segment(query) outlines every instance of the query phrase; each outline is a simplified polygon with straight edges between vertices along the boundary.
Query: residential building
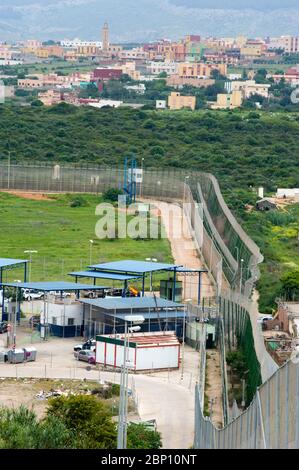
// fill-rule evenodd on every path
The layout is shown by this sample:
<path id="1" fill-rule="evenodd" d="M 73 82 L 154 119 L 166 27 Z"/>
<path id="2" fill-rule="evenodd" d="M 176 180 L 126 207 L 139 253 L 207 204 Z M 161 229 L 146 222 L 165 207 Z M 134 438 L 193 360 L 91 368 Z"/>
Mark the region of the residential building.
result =
<path id="1" fill-rule="evenodd" d="M 75 39 L 73 40 L 66 40 L 60 41 L 60 45 L 64 48 L 77 49 L 78 47 L 93 46 L 98 47 L 96 48 L 102 49 L 102 42 L 98 41 L 82 41 L 79 39 Z"/>
<path id="2" fill-rule="evenodd" d="M 59 103 L 63 101 L 63 96 L 60 92 L 53 89 L 42 92 L 41 91 L 38 95 L 38 99 L 43 102 L 44 105 L 47 106 L 51 106 Z"/>
<path id="3" fill-rule="evenodd" d="M 176 74 L 168 77 L 166 81 L 168 86 L 171 86 L 177 88 L 181 88 L 185 85 L 189 85 L 198 88 L 205 88 L 209 86 L 211 86 L 215 84 L 215 80 L 214 79 L 206 78 L 198 78 L 180 77 L 180 76 Z"/>
<path id="4" fill-rule="evenodd" d="M 287 35 L 289 36 L 283 36 L 276 38 L 271 38 L 268 45 L 268 49 L 282 49 L 287 53 L 298 53 L 299 51 L 299 37 L 297 36 L 293 36 Z"/>
<path id="5" fill-rule="evenodd" d="M 148 58 L 148 52 L 143 49 L 144 48 L 138 47 L 140 48 L 135 48 L 127 50 L 123 50 L 119 51 L 118 57 L 121 59 L 128 60 L 147 60 Z"/>
<path id="6" fill-rule="evenodd" d="M 118 65 L 117 67 L 118 69 L 121 68 L 123 74 L 128 75 L 131 79 L 135 81 L 139 81 L 141 78 L 141 74 L 139 70 L 136 70 L 136 62 L 134 61 L 130 62 L 127 62 L 119 67 Z"/>
<path id="7" fill-rule="evenodd" d="M 283 78 L 286 83 L 291 85 L 292 86 L 298 86 L 299 84 L 299 64 L 295 66 L 290 68 L 283 74 L 276 74 L 270 75 L 274 80 L 276 82 L 280 82 Z"/>
<path id="8" fill-rule="evenodd" d="M 101 99 L 103 100 L 99 100 L 96 102 L 92 102 L 88 103 L 89 106 L 97 108 L 109 107 L 116 108 L 120 107 L 123 103 L 123 101 L 119 101 L 106 99 Z"/>
<path id="9" fill-rule="evenodd" d="M 146 86 L 142 83 L 141 83 L 137 85 L 128 85 L 124 87 L 128 90 L 130 90 L 136 92 L 136 94 L 144 95 L 146 90 Z"/>
<path id="10" fill-rule="evenodd" d="M 223 63 L 213 64 L 209 64 L 202 62 L 198 63 L 185 63 L 179 64 L 178 69 L 178 76 L 186 78 L 209 78 L 211 75 L 213 70 L 218 70 L 220 74 L 227 76 L 227 64 Z"/>
<path id="11" fill-rule="evenodd" d="M 158 75 L 165 72 L 168 75 L 172 75 L 177 73 L 178 67 L 179 64 L 173 61 L 166 60 L 165 62 L 150 62 L 147 66 L 148 71 L 153 75 Z"/>
<path id="12" fill-rule="evenodd" d="M 166 109 L 167 105 L 166 100 L 157 100 L 156 103 L 156 109 Z"/>
<path id="13" fill-rule="evenodd" d="M 98 68 L 93 71 L 93 73 L 91 79 L 93 81 L 108 81 L 114 79 L 116 80 L 120 79 L 123 73 L 121 68 L 117 69 L 111 68 Z"/>
<path id="14" fill-rule="evenodd" d="M 240 107 L 241 107 L 242 103 L 243 100 L 241 91 L 234 91 L 230 94 L 218 94 L 217 96 L 217 100 L 216 104 L 211 102 L 210 105 L 211 109 L 234 109 Z"/>
<path id="15" fill-rule="evenodd" d="M 258 95 L 264 98 L 268 99 L 269 95 L 269 88 L 272 86 L 268 84 L 258 84 L 253 80 L 248 80 L 244 81 L 236 81 L 226 82 L 225 87 L 226 91 L 229 93 L 233 91 L 241 91 L 244 99 L 247 99 L 254 95 Z"/>
<path id="16" fill-rule="evenodd" d="M 171 110 L 178 110 L 186 108 L 190 108 L 191 110 L 195 110 L 196 106 L 196 97 L 194 96 L 182 96 L 180 93 L 176 92 L 172 92 L 168 98 L 168 105 Z"/>
<path id="17" fill-rule="evenodd" d="M 250 57 L 248 58 L 255 57 L 261 57 L 266 50 L 267 48 L 265 42 L 260 41 L 256 40 L 248 40 L 245 45 L 244 45 L 240 48 L 240 52 L 242 57 Z"/>
<path id="18" fill-rule="evenodd" d="M 186 57 L 186 48 L 185 44 L 181 43 L 162 42 L 164 43 L 158 44 L 158 53 L 159 53 L 163 56 L 165 60 L 176 61 L 181 61 L 181 62 L 185 61 Z"/>

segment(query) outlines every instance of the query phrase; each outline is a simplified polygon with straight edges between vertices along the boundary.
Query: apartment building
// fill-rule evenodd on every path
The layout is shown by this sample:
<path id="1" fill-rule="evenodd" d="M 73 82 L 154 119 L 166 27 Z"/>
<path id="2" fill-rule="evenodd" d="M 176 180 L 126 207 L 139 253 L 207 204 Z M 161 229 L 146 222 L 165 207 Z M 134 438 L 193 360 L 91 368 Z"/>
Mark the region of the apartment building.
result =
<path id="1" fill-rule="evenodd" d="M 214 79 L 204 78 L 197 78 L 181 77 L 176 74 L 169 76 L 166 81 L 167 81 L 167 85 L 170 86 L 177 88 L 181 88 L 185 85 L 189 85 L 198 88 L 205 88 L 209 86 L 211 86 L 215 84 L 215 80 Z"/>
<path id="2" fill-rule="evenodd" d="M 271 85 L 267 84 L 258 84 L 253 80 L 241 81 L 237 81 L 226 82 L 225 89 L 230 93 L 234 91 L 240 91 L 244 99 L 247 99 L 254 95 L 258 95 L 263 97 L 267 99 L 269 98 L 269 89 Z"/>
<path id="3" fill-rule="evenodd" d="M 166 60 L 165 62 L 150 62 L 147 66 L 148 72 L 152 75 L 158 75 L 164 72 L 168 75 L 172 75 L 177 73 L 178 69 L 178 63 L 171 61 Z"/>
<path id="4" fill-rule="evenodd" d="M 38 99 L 46 106 L 51 106 L 57 104 L 59 104 L 62 100 L 63 102 L 63 95 L 58 91 L 51 89 L 53 90 L 48 90 L 44 92 L 40 92 L 38 95 Z"/>
<path id="5" fill-rule="evenodd" d="M 227 76 L 227 64 L 223 63 L 212 64 L 208 64 L 203 62 L 200 63 L 185 63 L 179 64 L 178 69 L 178 76 L 186 78 L 209 78 L 213 70 L 218 70 L 222 75 Z"/>
<path id="6" fill-rule="evenodd" d="M 164 59 L 164 60 L 181 62 L 186 60 L 186 47 L 184 43 L 178 43 L 164 42 L 160 44 L 158 44 L 158 48 L 157 51 Z"/>
<path id="7" fill-rule="evenodd" d="M 292 67 L 289 69 L 283 74 L 276 74 L 270 75 L 274 80 L 276 83 L 281 81 L 283 78 L 287 84 L 289 84 L 294 87 L 299 85 L 299 65 L 295 65 L 297 66 Z"/>
<path id="8" fill-rule="evenodd" d="M 241 107 L 243 101 L 242 92 L 240 91 L 234 91 L 230 94 L 218 94 L 217 97 L 217 102 L 215 103 L 210 103 L 211 110 L 212 109 L 234 109 L 240 107 Z"/>
<path id="9" fill-rule="evenodd" d="M 144 50 L 142 49 L 144 48 L 132 48 L 134 49 L 127 50 L 123 50 L 119 51 L 118 57 L 121 59 L 128 60 L 126 59 L 133 60 L 147 60 L 148 56 L 148 52 Z"/>
<path id="10" fill-rule="evenodd" d="M 270 38 L 269 44 L 268 45 L 268 49 L 282 49 L 287 53 L 298 53 L 299 51 L 299 37 L 297 36 L 292 36 L 288 35 L 290 36 L 283 36 L 275 38 Z"/>
<path id="11" fill-rule="evenodd" d="M 240 48 L 240 52 L 242 57 L 247 57 L 251 58 L 260 57 L 266 52 L 267 48 L 265 42 L 260 41 L 256 40 L 248 40 L 245 45 L 244 45 Z"/>
<path id="12" fill-rule="evenodd" d="M 168 98 L 168 107 L 172 110 L 180 110 L 186 108 L 188 108 L 192 110 L 195 110 L 196 106 L 196 97 L 192 96 L 182 96 L 180 93 L 176 92 L 172 92 Z"/>

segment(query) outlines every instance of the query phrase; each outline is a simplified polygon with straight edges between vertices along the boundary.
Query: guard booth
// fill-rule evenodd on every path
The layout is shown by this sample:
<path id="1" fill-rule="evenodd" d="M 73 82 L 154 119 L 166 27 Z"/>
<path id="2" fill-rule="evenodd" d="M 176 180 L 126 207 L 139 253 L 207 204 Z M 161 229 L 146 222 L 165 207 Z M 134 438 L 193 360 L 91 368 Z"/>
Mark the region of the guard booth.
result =
<path id="1" fill-rule="evenodd" d="M 182 293 L 183 291 L 182 286 L 182 282 L 180 281 L 176 281 L 175 288 L 175 297 L 173 294 L 174 290 L 174 281 L 172 280 L 161 280 L 160 283 L 160 297 L 167 300 L 172 301 L 174 297 L 174 302 L 182 302 Z"/>

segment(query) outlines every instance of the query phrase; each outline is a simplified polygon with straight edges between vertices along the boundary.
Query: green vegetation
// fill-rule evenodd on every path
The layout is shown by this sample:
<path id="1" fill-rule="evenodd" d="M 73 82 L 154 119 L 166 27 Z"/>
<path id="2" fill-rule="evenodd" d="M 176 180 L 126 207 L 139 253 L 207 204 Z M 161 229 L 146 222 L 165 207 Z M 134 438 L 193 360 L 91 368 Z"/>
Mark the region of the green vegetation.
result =
<path id="1" fill-rule="evenodd" d="M 95 214 L 96 206 L 103 201 L 101 197 L 93 195 L 72 195 L 68 194 L 54 195 L 48 200 L 30 200 L 4 193 L 0 193 L 0 212 L 3 226 L 6 230 L 1 230 L 0 239 L 1 257 L 24 258 L 24 250 L 31 249 L 37 250 L 39 254 L 33 255 L 32 272 L 31 281 L 54 279 L 70 279 L 66 274 L 72 271 L 83 269 L 90 264 L 90 239 L 94 240 L 92 251 L 92 262 L 102 262 L 121 259 L 144 259 L 149 256 L 165 262 L 172 262 L 172 258 L 168 239 L 139 239 L 138 242 L 130 238 L 125 239 L 101 240 L 95 237 L 95 226 L 100 217 Z M 22 279 L 22 270 L 11 271 L 5 271 L 4 280 Z"/>
<path id="2" fill-rule="evenodd" d="M 38 420 L 34 412 L 22 406 L 18 409 L 11 409 L 4 408 L 0 409 L 0 449 L 60 449 L 64 448 L 81 449 L 115 449 L 117 440 L 117 428 L 109 409 L 104 400 L 88 395 L 78 395 L 76 396 L 62 397 L 51 399 L 44 419 Z M 162 446 L 160 433 L 149 429 L 145 424 L 128 424 L 128 449 L 157 449 Z"/>
<path id="3" fill-rule="evenodd" d="M 145 158 L 145 167 L 173 167 L 212 172 L 219 180 L 222 188 L 246 188 L 261 185 L 273 192 L 279 186 L 299 186 L 299 166 L 298 149 L 299 115 L 284 113 L 253 113 L 243 111 L 225 112 L 197 111 L 163 112 L 122 109 L 105 109 L 99 110 L 60 105 L 49 108 L 43 107 L 17 107 L 6 105 L 0 107 L 0 157 L 6 160 L 10 149 L 12 161 L 23 162 L 72 163 L 108 165 L 123 165 L 124 155 L 134 152 L 139 160 Z M 256 120 L 256 114 L 261 117 Z"/>
<path id="4" fill-rule="evenodd" d="M 298 290 L 296 287 L 296 283 L 299 267 L 299 204 L 293 204 L 289 205 L 284 208 L 269 212 L 260 212 L 254 209 L 246 208 L 247 204 L 254 206 L 257 199 L 257 195 L 253 193 L 242 190 L 224 191 L 224 197 L 238 219 L 245 231 L 250 235 L 260 248 L 264 258 L 264 263 L 260 266 L 261 270 L 261 277 L 257 284 L 257 286 L 260 296 L 259 303 L 260 311 L 264 313 L 273 313 L 277 306 L 275 300 L 280 296 L 289 300 L 298 298 Z"/>

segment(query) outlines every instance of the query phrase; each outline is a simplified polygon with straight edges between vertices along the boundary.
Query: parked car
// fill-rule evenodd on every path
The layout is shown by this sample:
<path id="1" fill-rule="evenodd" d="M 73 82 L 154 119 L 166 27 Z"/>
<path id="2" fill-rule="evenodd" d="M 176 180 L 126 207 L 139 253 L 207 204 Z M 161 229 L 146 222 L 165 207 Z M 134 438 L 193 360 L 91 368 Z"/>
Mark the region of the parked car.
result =
<path id="1" fill-rule="evenodd" d="M 78 344 L 74 347 L 74 351 L 77 352 L 83 350 L 88 350 L 95 351 L 96 347 L 96 340 L 95 340 L 92 338 L 90 339 L 84 343 L 80 344 Z"/>
<path id="2" fill-rule="evenodd" d="M 35 292 L 28 289 L 24 289 L 23 292 L 23 296 L 24 300 L 29 300 L 27 301 L 35 300 L 39 300 L 44 298 L 44 292 Z"/>
<path id="3" fill-rule="evenodd" d="M 35 316 L 31 316 L 29 320 L 29 324 L 31 328 L 36 328 L 40 323 L 40 317 L 41 319 L 40 315 L 33 315 Z"/>
<path id="4" fill-rule="evenodd" d="M 70 292 L 58 291 L 50 291 L 49 293 L 50 295 L 54 295 L 56 297 L 64 298 L 72 296 Z"/>
<path id="5" fill-rule="evenodd" d="M 8 323 L 6 322 L 0 322 L 0 334 L 6 333 L 8 330 Z"/>
<path id="6" fill-rule="evenodd" d="M 90 350 L 83 350 L 79 351 L 75 351 L 74 353 L 74 356 L 77 360 L 87 362 L 90 364 L 94 364 L 96 363 L 95 352 L 94 352 Z"/>
<path id="7" fill-rule="evenodd" d="M 259 315 L 257 319 L 257 323 L 259 324 L 263 324 L 265 322 L 269 320 L 273 320 L 273 316 L 271 315 Z"/>

